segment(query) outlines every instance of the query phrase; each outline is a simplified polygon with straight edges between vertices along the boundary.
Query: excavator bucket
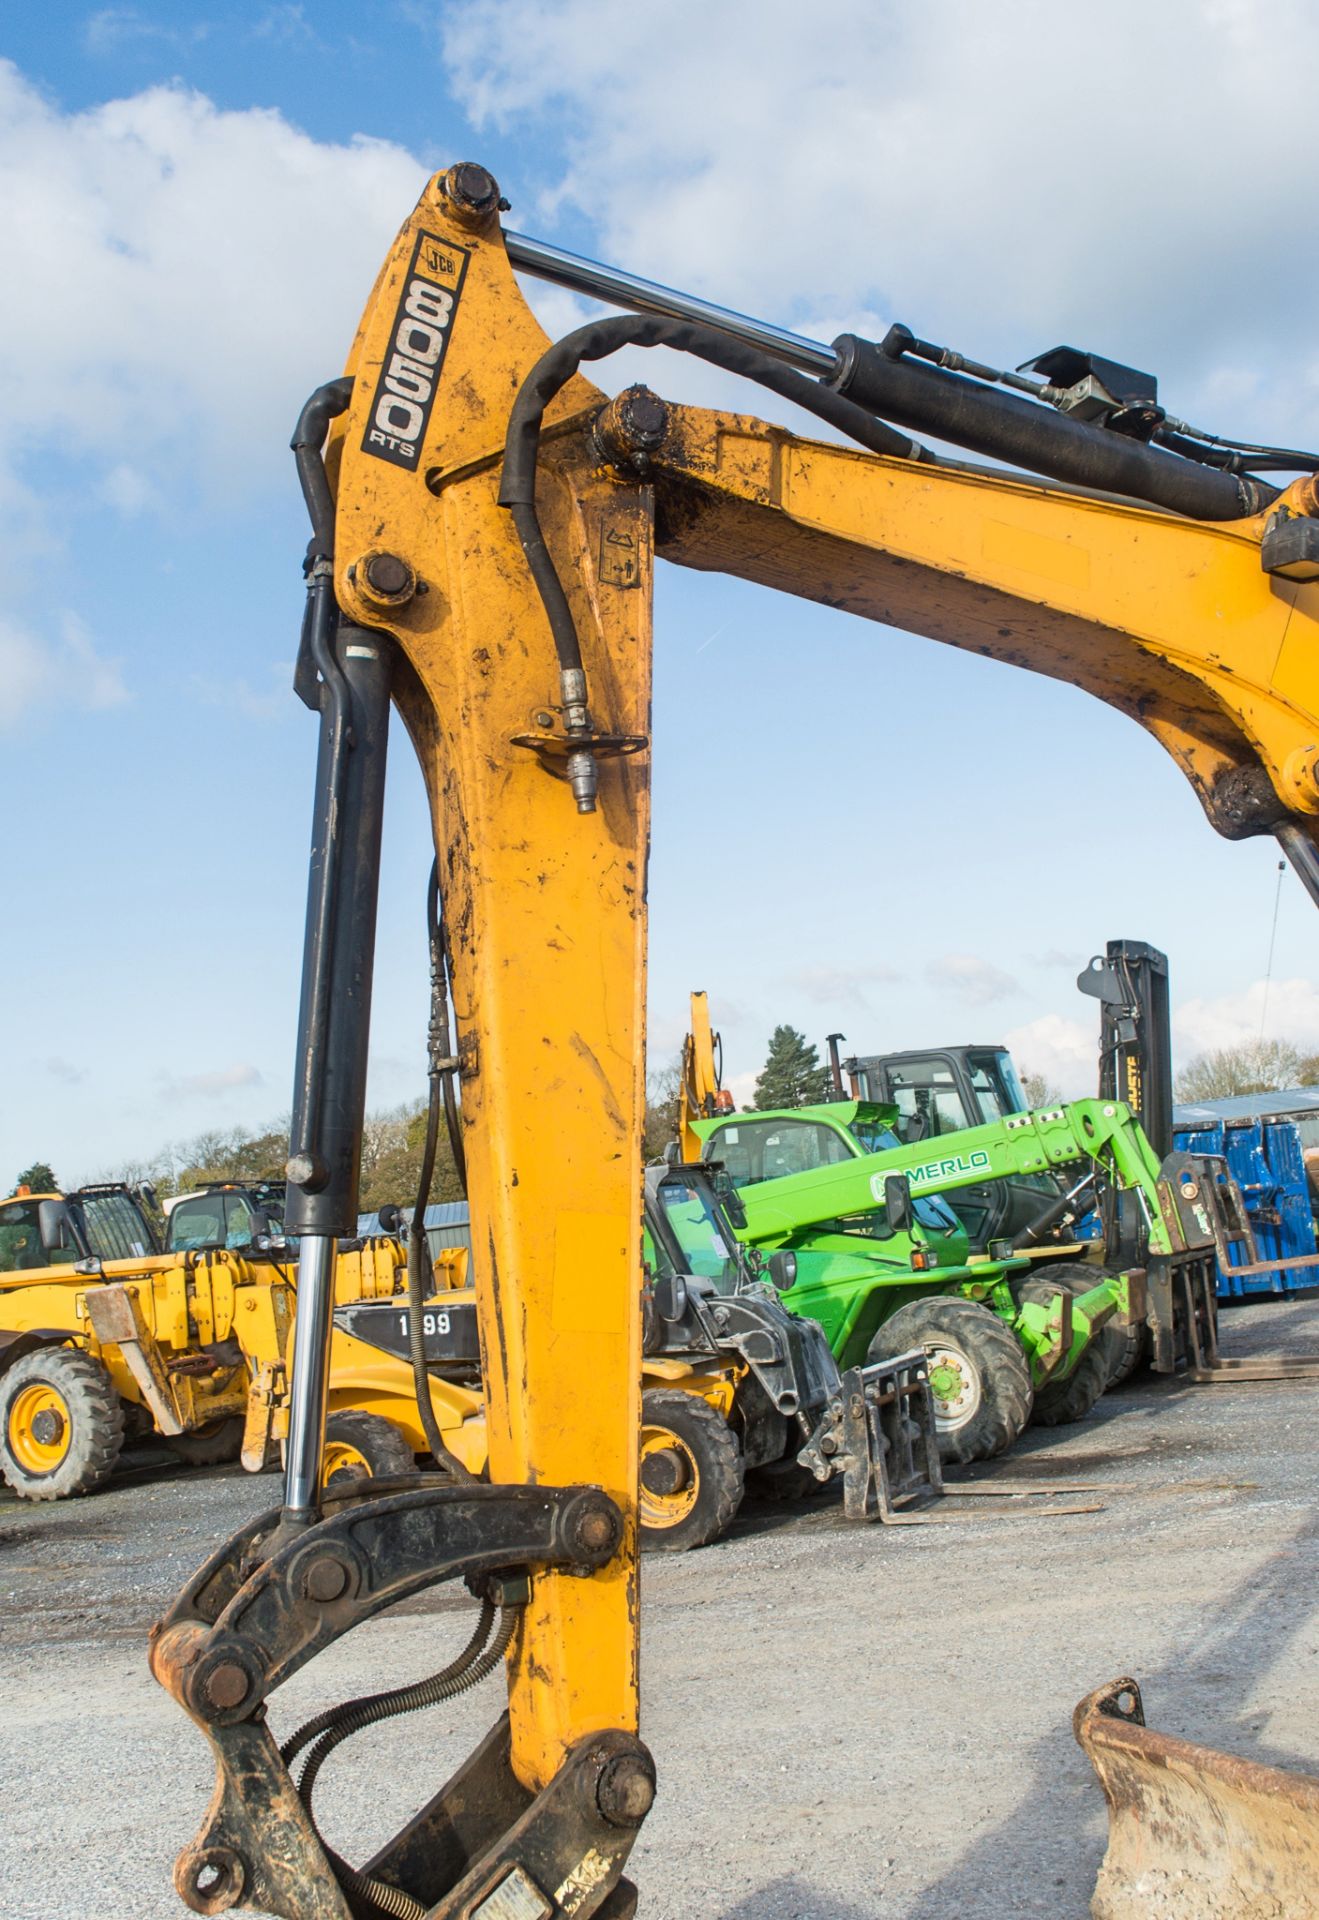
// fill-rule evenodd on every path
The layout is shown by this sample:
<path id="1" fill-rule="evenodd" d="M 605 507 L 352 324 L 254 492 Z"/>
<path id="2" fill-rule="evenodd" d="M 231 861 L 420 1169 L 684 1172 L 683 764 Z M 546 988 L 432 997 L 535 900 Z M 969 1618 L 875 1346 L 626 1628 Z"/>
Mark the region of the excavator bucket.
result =
<path id="1" fill-rule="evenodd" d="M 1096 1771 L 1108 1802 L 1110 1833 L 1091 1908 L 1095 1920 L 1290 1920 L 1319 1918 L 1319 1781 L 1189 1743 L 1146 1728 L 1139 1685 L 1124 1677 L 1090 1694 L 1075 1710 L 1073 1731 Z"/>

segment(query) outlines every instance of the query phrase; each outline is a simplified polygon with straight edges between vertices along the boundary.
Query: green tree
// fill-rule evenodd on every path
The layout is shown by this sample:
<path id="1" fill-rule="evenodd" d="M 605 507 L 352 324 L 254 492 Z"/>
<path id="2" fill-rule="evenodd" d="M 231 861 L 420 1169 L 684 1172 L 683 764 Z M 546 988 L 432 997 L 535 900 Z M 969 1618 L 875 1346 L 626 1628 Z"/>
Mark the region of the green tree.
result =
<path id="1" fill-rule="evenodd" d="M 1186 1102 L 1200 1102 L 1238 1095 L 1273 1091 L 1300 1085 L 1303 1062 L 1299 1051 L 1290 1041 L 1258 1040 L 1206 1052 L 1193 1058 L 1175 1077 L 1176 1098 Z"/>
<path id="2" fill-rule="evenodd" d="M 830 1070 L 819 1063 L 817 1046 L 808 1043 L 803 1033 L 785 1024 L 775 1027 L 765 1065 L 755 1085 L 753 1105 L 759 1110 L 799 1106 L 829 1099 L 832 1091 Z"/>
<path id="3" fill-rule="evenodd" d="M 60 1191 L 55 1175 L 48 1162 L 35 1162 L 17 1176 L 16 1186 L 25 1186 L 35 1193 L 51 1193 Z"/>

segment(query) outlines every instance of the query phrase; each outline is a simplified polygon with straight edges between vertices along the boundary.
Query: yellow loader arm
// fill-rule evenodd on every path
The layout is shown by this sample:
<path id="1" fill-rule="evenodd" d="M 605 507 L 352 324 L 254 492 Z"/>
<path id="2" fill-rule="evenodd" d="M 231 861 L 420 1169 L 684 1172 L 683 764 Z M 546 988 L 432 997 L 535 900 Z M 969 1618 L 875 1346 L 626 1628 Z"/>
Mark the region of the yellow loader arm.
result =
<path id="1" fill-rule="evenodd" d="M 707 993 L 694 990 L 689 997 L 689 1026 L 682 1045 L 680 1072 L 678 1130 L 681 1159 L 685 1162 L 699 1162 L 704 1156 L 703 1145 L 691 1126 L 695 1119 L 712 1116 L 720 1109 L 715 1105 L 722 1090 L 716 1058 L 721 1042 L 711 1029 Z"/>
<path id="2" fill-rule="evenodd" d="M 765 353 L 775 331 L 681 310 L 597 321 L 550 348 L 516 286 L 513 264 L 554 265 L 500 229 L 498 186 L 469 164 L 432 179 L 380 272 L 343 377 L 310 400 L 293 441 L 313 525 L 298 691 L 322 716 L 287 1222 L 302 1241 L 284 1503 L 219 1550 L 155 1629 L 153 1668 L 210 1738 L 219 1766 L 215 1801 L 175 1880 L 196 1912 L 246 1906 L 298 1920 L 383 1911 L 411 1920 L 518 1920 L 633 1911 L 622 1867 L 654 1792 L 653 1767 L 637 1736 L 637 1466 L 640 1360 L 640 1175 L 653 554 L 746 576 L 1076 681 L 1140 720 L 1175 754 L 1222 832 L 1276 831 L 1316 891 L 1319 734 L 1308 481 L 1286 492 L 1075 423 L 1004 418 L 1003 457 L 1046 440 L 1039 470 L 1092 483 L 1088 492 L 934 460 L 879 414 L 910 424 L 927 400 L 856 342 L 824 383 Z M 435 1436 L 447 1474 L 325 1498 L 320 1474 L 336 1243 L 355 1221 L 387 711 L 391 697 L 406 720 L 430 793 L 437 853 L 431 1089 L 459 1078 L 489 1432 L 489 1483 L 475 1484 Z M 449 1692 L 506 1659 L 509 1711 L 470 1761 L 370 1863 L 351 1868 L 320 1837 L 311 1802 L 318 1767 L 361 1714 L 350 1702 L 276 1747 L 265 1706 L 283 1679 L 360 1620 L 436 1581 L 463 1576 L 482 1596 L 482 1619 L 470 1650 L 433 1682 L 384 1696 L 388 1713 Z M 752 419 L 667 405 L 640 387 L 607 402 L 579 370 L 623 345 L 688 350 L 811 410 L 864 451 L 807 441 Z M 451 1051 L 443 987 L 450 977 L 458 1034 Z M 958 425 L 964 443 L 989 452 L 981 428 Z M 698 1099 L 713 1062 L 693 1062 Z"/>

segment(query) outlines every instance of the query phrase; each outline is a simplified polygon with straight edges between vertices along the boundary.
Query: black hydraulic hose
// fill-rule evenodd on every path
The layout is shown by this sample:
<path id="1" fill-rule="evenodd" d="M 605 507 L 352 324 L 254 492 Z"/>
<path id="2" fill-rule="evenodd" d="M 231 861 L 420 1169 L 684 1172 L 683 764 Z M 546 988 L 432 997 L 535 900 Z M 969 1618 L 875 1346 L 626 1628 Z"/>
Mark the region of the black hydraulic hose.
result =
<path id="1" fill-rule="evenodd" d="M 1294 450 L 1234 445 L 1229 442 L 1196 438 L 1168 427 L 1157 429 L 1153 437 L 1158 444 L 1187 459 L 1233 473 L 1244 473 L 1251 470 L 1319 472 L 1319 456 Z"/>
<path id="2" fill-rule="evenodd" d="M 456 1173 L 463 1196 L 467 1198 L 467 1174 L 464 1144 L 456 1099 L 456 1063 L 452 1053 L 448 985 L 451 969 L 446 922 L 440 908 L 438 862 L 433 860 L 428 886 L 427 914 L 432 990 L 431 1032 L 429 1036 L 430 1074 L 442 1076 L 446 1128 Z"/>
<path id="3" fill-rule="evenodd" d="M 424 1307 L 433 1285 L 434 1272 L 425 1221 L 438 1143 L 440 1110 L 443 1105 L 462 1185 L 466 1191 L 466 1169 L 452 1080 L 455 1064 L 451 1054 L 446 981 L 447 962 L 439 903 L 437 863 L 433 862 L 428 887 L 427 914 L 431 967 L 432 1004 L 429 1055 L 427 1122 L 417 1194 L 408 1232 L 409 1355 L 420 1418 L 433 1457 L 456 1482 L 471 1482 L 475 1477 L 446 1445 L 433 1407 L 425 1352 Z"/>
<path id="4" fill-rule="evenodd" d="M 451 1679 L 465 1672 L 480 1653 L 489 1638 L 495 1612 L 494 1603 L 485 1598 L 481 1605 L 477 1623 L 467 1644 L 455 1660 L 427 1680 L 408 1687 L 358 1698 L 326 1710 L 302 1724 L 280 1748 L 281 1758 L 288 1767 L 303 1749 L 316 1746 L 326 1734 L 343 1727 L 342 1738 L 377 1719 L 412 1710 L 411 1706 L 386 1707 L 382 1712 L 374 1711 L 377 1705 Z M 311 1792 L 305 1769 L 299 1789 L 306 1798 Z M 364 1719 L 357 1716 L 369 1709 L 368 1716 Z"/>
<path id="5" fill-rule="evenodd" d="M 970 450 L 1089 490 L 1110 492 L 1153 503 L 1196 520 L 1233 520 L 1259 513 L 1278 496 L 1275 488 L 1164 453 L 1131 438 L 1077 420 L 1035 402 L 935 367 L 888 355 L 880 345 L 853 335 L 842 335 L 833 343 L 840 365 L 830 384 L 887 419 Z"/>
<path id="6" fill-rule="evenodd" d="M 429 1909 L 402 1889 L 358 1871 L 326 1845 L 316 1826 L 312 1803 L 315 1782 L 323 1763 L 340 1743 L 369 1726 L 451 1700 L 478 1684 L 497 1667 L 507 1651 L 521 1615 L 521 1605 L 504 1606 L 493 1641 L 487 1646 L 496 1608 L 488 1599 L 482 1601 L 476 1628 L 463 1651 L 449 1665 L 422 1681 L 344 1703 L 305 1724 L 280 1751 L 286 1766 L 304 1746 L 311 1746 L 298 1783 L 298 1794 L 345 1891 L 394 1920 L 424 1920 Z"/>
<path id="7" fill-rule="evenodd" d="M 344 412 L 350 404 L 353 380 L 346 376 L 324 384 L 312 394 L 302 409 L 290 443 L 295 456 L 299 480 L 313 529 L 309 559 L 330 558 L 333 551 L 335 506 L 325 469 L 322 452 L 330 421 Z"/>
<path id="8" fill-rule="evenodd" d="M 826 421 L 876 454 L 906 458 L 931 458 L 915 442 L 885 425 L 862 407 L 727 334 L 690 322 L 642 314 L 600 319 L 565 336 L 542 356 L 521 386 L 508 421 L 499 502 L 510 510 L 531 572 L 545 607 L 561 671 L 581 671 L 580 642 L 566 596 L 544 540 L 534 499 L 540 434 L 545 409 L 584 361 L 602 359 L 629 345 L 650 348 L 662 346 L 688 353 L 762 385 Z"/>

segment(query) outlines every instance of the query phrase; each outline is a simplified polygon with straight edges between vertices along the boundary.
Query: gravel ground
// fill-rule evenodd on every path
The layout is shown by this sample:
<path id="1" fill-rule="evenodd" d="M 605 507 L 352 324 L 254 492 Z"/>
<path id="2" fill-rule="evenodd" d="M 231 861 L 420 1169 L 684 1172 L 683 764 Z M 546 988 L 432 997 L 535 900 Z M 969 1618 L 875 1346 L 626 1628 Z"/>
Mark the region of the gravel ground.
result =
<path id="1" fill-rule="evenodd" d="M 1072 1706 L 1091 1688 L 1128 1671 L 1141 1679 L 1151 1725 L 1276 1764 L 1318 1770 L 1319 1534 L 1313 1503 L 1319 1385 L 1192 1388 L 1160 1382 L 1113 1394 L 1079 1428 L 1029 1434 L 998 1476 L 1093 1485 L 1103 1510 L 1070 1516 L 971 1516 L 911 1529 L 854 1528 L 827 1497 L 792 1508 L 749 1507 L 728 1540 L 700 1553 L 645 1561 L 642 1728 L 657 1757 L 662 1793 L 632 1856 L 646 1920 L 1001 1920 L 1005 1914 L 1083 1920 L 1104 1843 L 1103 1798 L 1069 1732 Z M 277 1481 L 175 1468 L 144 1452 L 98 1497 L 48 1509 L 0 1498 L 1 1909 L 12 1920 L 166 1920 L 183 1912 L 170 1887 L 171 1859 L 200 1823 L 213 1778 L 206 1742 L 155 1686 L 144 1667 L 144 1632 L 155 1613 L 219 1538 L 277 1497 Z M 495 1682 L 451 1709 L 368 1732 L 328 1766 L 319 1800 L 328 1834 L 349 1857 L 363 1857 L 466 1753 L 499 1709 Z M 423 1674 L 457 1649 L 466 1619 L 433 1600 L 365 1627 L 280 1693 L 273 1716 L 279 1729 L 344 1695 Z M 1319 1300 L 1256 1305 L 1224 1315 L 1224 1351 L 1319 1350 Z"/>

